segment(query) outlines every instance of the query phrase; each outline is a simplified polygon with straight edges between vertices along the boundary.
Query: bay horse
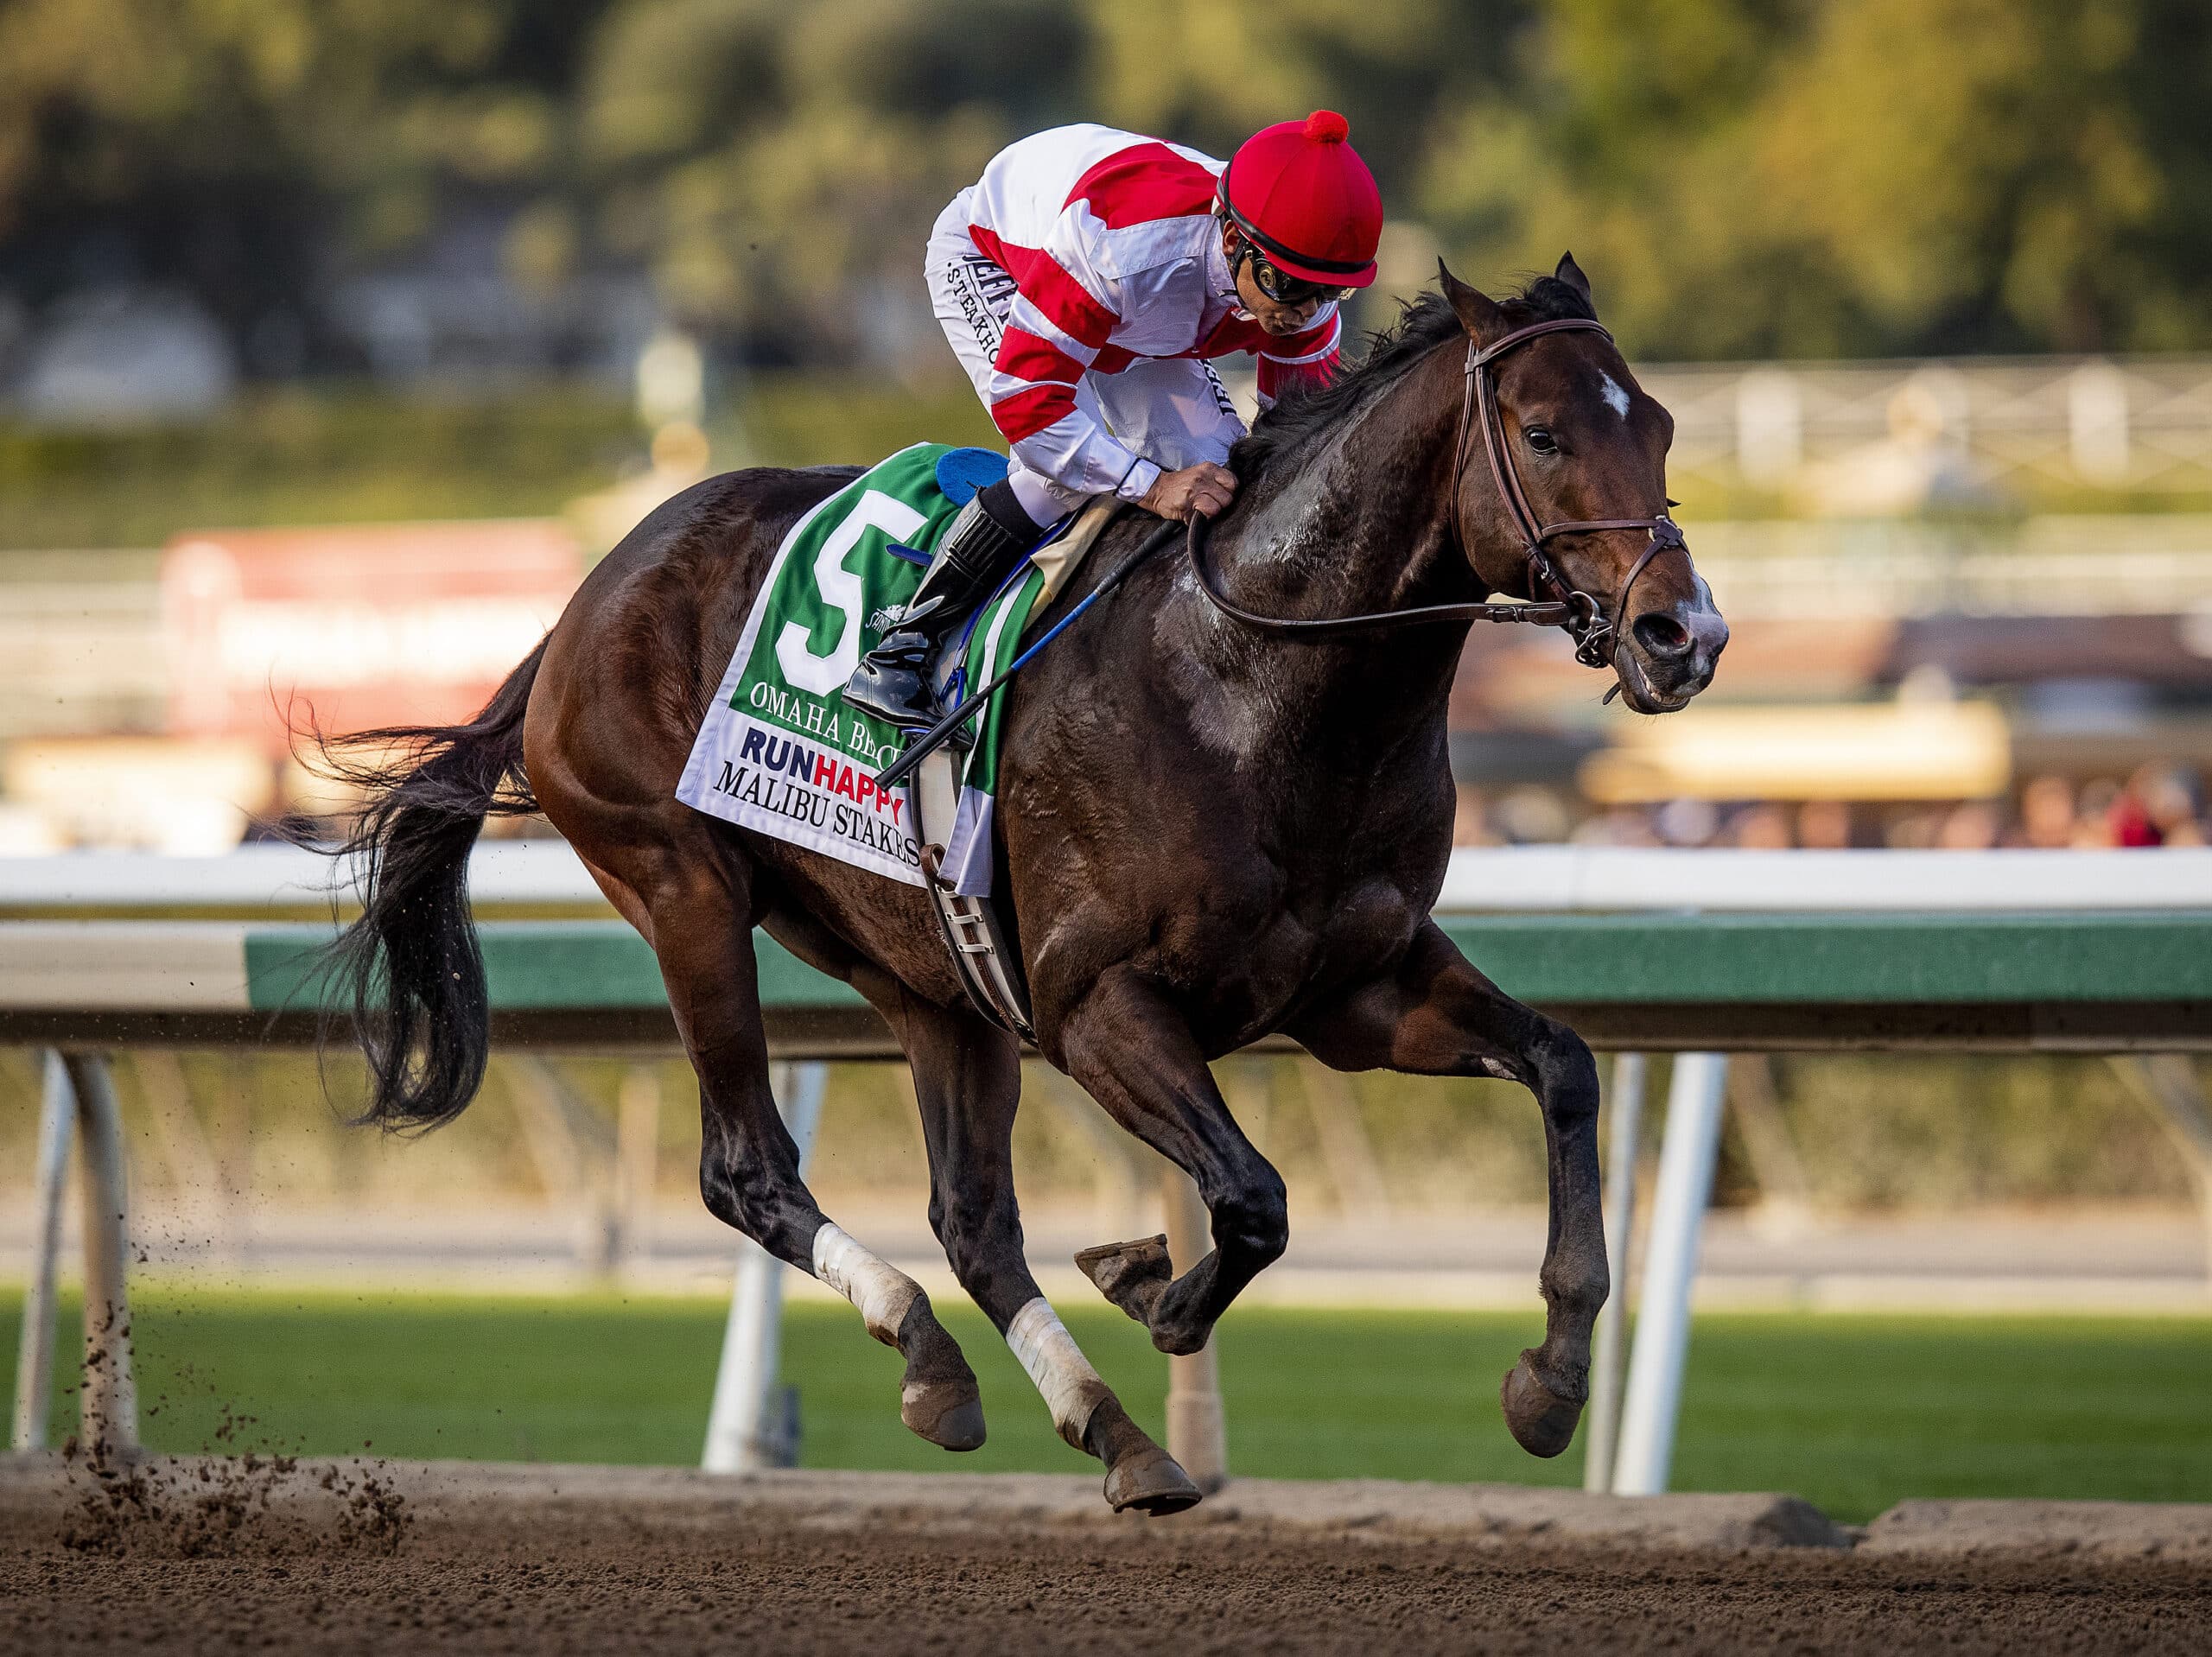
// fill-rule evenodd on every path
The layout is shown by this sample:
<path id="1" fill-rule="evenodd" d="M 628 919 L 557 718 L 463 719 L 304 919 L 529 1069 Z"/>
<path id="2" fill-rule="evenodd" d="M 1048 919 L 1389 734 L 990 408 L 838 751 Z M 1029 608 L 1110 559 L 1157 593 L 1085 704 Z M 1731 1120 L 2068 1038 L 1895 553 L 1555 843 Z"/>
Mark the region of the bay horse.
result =
<path id="1" fill-rule="evenodd" d="M 1510 999 L 1461 956 L 1429 916 L 1446 869 L 1455 807 L 1445 713 L 1472 607 L 1389 628 L 1307 637 L 1258 624 L 1459 605 L 1549 582 L 1592 594 L 1579 619 L 1632 710 L 1674 710 L 1708 683 L 1727 631 L 1662 505 L 1672 423 L 1596 324 L 1587 282 L 1571 259 L 1501 302 L 1448 273 L 1330 388 L 1272 409 L 1231 454 L 1242 486 L 1201 556 L 1151 558 L 1014 682 L 1000 783 L 998 867 L 1031 993 L 1037 1046 L 1122 1125 L 1189 1173 L 1210 1209 L 1213 1251 L 1177 1278 L 1156 1240 L 1084 1251 L 1088 1275 L 1168 1353 L 1196 1352 L 1238 1292 L 1287 1246 L 1285 1184 L 1231 1119 L 1208 1063 L 1278 1032 L 1335 1069 L 1512 1078 L 1534 1092 L 1546 1130 L 1550 1226 L 1540 1279 L 1547 1331 L 1503 1381 L 1503 1415 L 1525 1450 L 1552 1457 L 1569 1444 L 1586 1397 L 1590 1329 L 1608 1290 L 1596 1148 L 1597 1070 L 1574 1032 Z M 948 1450 L 980 1445 L 985 1431 L 974 1374 L 919 1287 L 832 1224 L 808 1190 L 772 1092 L 751 938 L 755 926 L 863 996 L 886 1020 L 912 1066 L 928 1155 L 931 1220 L 957 1279 L 1022 1358 L 1066 1441 L 1103 1462 L 1114 1507 L 1173 1513 L 1200 1495 L 1082 1357 L 1027 1266 L 1010 1164 L 1020 1045 L 964 999 L 925 892 L 735 828 L 677 801 L 677 779 L 776 548 L 802 513 L 858 475 L 854 467 L 742 470 L 705 480 L 658 508 L 586 577 L 556 626 L 472 722 L 346 739 L 403 758 L 352 762 L 372 796 L 348 848 L 366 862 L 364 911 L 335 945 L 374 1083 L 365 1121 L 425 1128 L 454 1117 L 479 1089 L 488 1053 L 486 987 L 467 898 L 467 857 L 486 816 L 542 809 L 654 951 L 701 1093 L 704 1204 L 774 1255 L 836 1286 L 904 1360 L 901 1418 Z M 1064 613 L 1159 525 L 1124 513 L 1039 622 Z"/>

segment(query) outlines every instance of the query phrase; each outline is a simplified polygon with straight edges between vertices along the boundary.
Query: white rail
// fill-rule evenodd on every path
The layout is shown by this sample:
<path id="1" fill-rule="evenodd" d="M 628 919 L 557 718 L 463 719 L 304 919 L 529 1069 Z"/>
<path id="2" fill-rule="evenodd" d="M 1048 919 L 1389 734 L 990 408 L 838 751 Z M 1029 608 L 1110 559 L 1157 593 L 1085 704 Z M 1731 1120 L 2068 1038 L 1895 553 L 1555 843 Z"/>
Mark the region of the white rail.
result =
<path id="1" fill-rule="evenodd" d="M 1455 850 L 1436 910 L 1442 913 L 1676 911 L 1755 912 L 2140 910 L 2212 906 L 2212 848 L 2130 851 L 1702 850 L 1545 846 Z"/>
<path id="2" fill-rule="evenodd" d="M 1640 1127 L 1648 1061 L 1643 1054 L 1625 1052 L 1615 1056 L 1611 1084 L 1603 1101 L 1611 1126 L 1605 1154 L 1604 1211 L 1611 1292 L 1594 1328 L 1586 1442 L 1585 1489 L 1603 1494 L 1611 1490 L 1617 1450 L 1628 1338 L 1627 1320 Z"/>
<path id="3" fill-rule="evenodd" d="M 137 1446 L 137 1419 L 126 1285 L 127 1186 L 121 1121 L 105 1056 L 99 1053 L 50 1052 L 46 1055 L 37 1170 L 39 1217 L 32 1270 L 24 1300 L 10 1445 L 18 1451 L 44 1447 L 50 1406 L 56 1264 L 60 1239 L 63 1181 L 73 1138 L 82 1152 L 83 1349 L 79 1407 L 81 1442 L 97 1460 L 134 1453 Z"/>
<path id="4" fill-rule="evenodd" d="M 85 852 L 0 859 L 0 910 L 62 911 L 94 909 L 183 908 L 252 911 L 279 908 L 327 907 L 335 897 L 346 907 L 358 905 L 359 893 L 349 866 L 302 847 L 257 843 L 219 856 L 185 857 L 155 854 Z M 470 860 L 471 896 L 480 908 L 601 905 L 605 900 L 580 860 L 564 840 L 489 841 L 480 844 Z"/>
<path id="5" fill-rule="evenodd" d="M 1745 911 L 2110 910 L 2212 906 L 2212 848 L 2135 851 L 1761 851 L 1536 846 L 1455 850 L 1437 907 L 1441 913 L 1674 911 Z M 251 846 L 219 858 L 91 853 L 0 859 L 0 911 L 189 908 L 252 912 L 358 901 L 349 872 L 313 852 L 289 846 Z M 550 839 L 483 842 L 470 860 L 471 894 L 478 908 L 602 906 L 603 897 L 568 843 Z"/>

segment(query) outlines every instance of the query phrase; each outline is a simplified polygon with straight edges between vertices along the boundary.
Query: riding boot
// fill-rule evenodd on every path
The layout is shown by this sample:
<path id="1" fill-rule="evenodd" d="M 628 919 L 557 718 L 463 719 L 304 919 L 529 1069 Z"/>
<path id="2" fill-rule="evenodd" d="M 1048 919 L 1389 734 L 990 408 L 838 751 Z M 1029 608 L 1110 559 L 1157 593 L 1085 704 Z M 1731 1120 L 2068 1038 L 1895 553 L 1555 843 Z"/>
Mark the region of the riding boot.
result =
<path id="1" fill-rule="evenodd" d="M 864 657 L 842 693 L 847 704 L 899 727 L 928 727 L 944 714 L 932 684 L 936 663 L 944 644 L 1031 549 L 1039 531 L 1033 524 L 1022 534 L 1004 522 L 1007 507 L 1027 524 L 1027 515 L 1013 502 L 986 504 L 987 490 L 971 499 L 955 519 L 912 600 L 892 618 L 880 643 Z"/>

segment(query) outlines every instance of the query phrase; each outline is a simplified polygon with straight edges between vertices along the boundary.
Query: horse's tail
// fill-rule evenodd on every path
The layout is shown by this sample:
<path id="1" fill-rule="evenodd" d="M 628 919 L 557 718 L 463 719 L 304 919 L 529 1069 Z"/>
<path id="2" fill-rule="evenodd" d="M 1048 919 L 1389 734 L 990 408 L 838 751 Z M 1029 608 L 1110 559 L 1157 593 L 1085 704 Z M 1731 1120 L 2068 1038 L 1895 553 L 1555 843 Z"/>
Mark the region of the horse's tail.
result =
<path id="1" fill-rule="evenodd" d="M 471 914 L 467 887 L 468 855 L 487 816 L 528 814 L 537 809 L 522 764 L 524 716 L 545 646 L 541 641 L 473 721 L 449 727 L 393 727 L 316 740 L 323 771 L 365 792 L 368 803 L 335 854 L 351 857 L 361 881 L 362 913 L 334 940 L 326 962 L 334 1003 L 352 1009 L 354 1033 L 368 1061 L 374 1089 L 357 1123 L 428 1130 L 458 1116 L 480 1088 L 489 1053 L 489 1008 L 484 963 Z"/>

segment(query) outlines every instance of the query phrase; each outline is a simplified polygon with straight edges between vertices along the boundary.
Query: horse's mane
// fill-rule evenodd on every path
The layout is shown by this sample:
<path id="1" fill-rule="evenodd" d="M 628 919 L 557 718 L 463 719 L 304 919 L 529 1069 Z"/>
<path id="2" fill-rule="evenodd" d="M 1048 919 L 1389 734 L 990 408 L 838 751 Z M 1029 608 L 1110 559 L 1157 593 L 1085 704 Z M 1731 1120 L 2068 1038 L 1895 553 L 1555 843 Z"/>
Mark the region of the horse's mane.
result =
<path id="1" fill-rule="evenodd" d="M 1307 440 L 1336 425 L 1440 346 L 1465 336 L 1459 320 L 1443 294 L 1432 289 L 1404 303 L 1395 323 L 1369 334 L 1367 352 L 1357 364 L 1343 369 L 1327 386 L 1289 392 L 1260 416 L 1249 434 L 1235 445 L 1229 460 L 1232 470 L 1247 481 L 1257 476 L 1274 457 L 1302 448 Z M 1522 321 L 1579 317 L 1594 320 L 1594 311 L 1580 290 L 1553 276 L 1537 276 L 1498 302 Z"/>

